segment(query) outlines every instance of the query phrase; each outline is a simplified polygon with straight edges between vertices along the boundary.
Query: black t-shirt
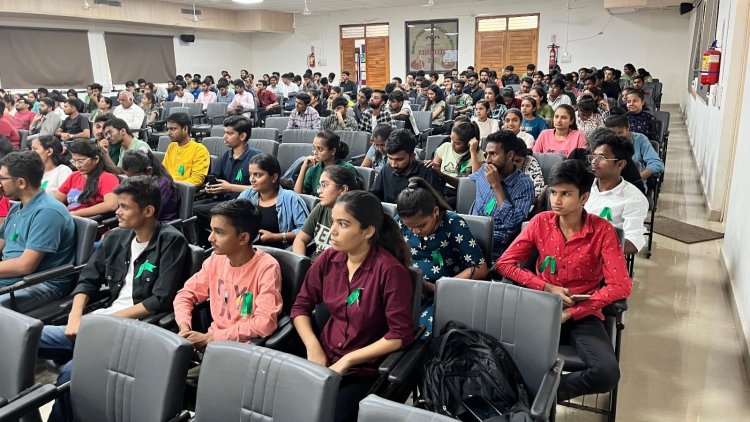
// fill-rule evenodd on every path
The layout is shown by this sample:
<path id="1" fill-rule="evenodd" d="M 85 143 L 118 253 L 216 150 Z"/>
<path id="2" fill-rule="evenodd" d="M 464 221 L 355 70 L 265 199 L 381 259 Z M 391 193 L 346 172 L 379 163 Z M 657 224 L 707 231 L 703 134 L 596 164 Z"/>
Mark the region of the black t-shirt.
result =
<path id="1" fill-rule="evenodd" d="M 90 129 L 90 125 L 89 120 L 80 114 L 74 119 L 69 116 L 63 121 L 62 126 L 63 133 L 67 133 L 72 135 L 80 133 L 87 129 Z"/>
<path id="2" fill-rule="evenodd" d="M 275 205 L 269 207 L 265 207 L 259 206 L 261 216 L 260 227 L 258 227 L 262 230 L 266 230 L 272 233 L 279 233 L 280 231 L 277 210 Z M 274 247 L 279 248 L 284 248 L 280 241 L 279 243 L 262 243 L 266 246 Z"/>
<path id="3" fill-rule="evenodd" d="M 355 83 L 350 80 L 349 81 L 341 83 L 340 86 L 343 92 L 343 93 L 347 94 L 349 93 L 356 94 L 357 91 Z"/>
<path id="4" fill-rule="evenodd" d="M 444 192 L 445 183 L 434 171 L 428 168 L 422 162 L 416 161 L 407 175 L 397 174 L 390 165 L 386 163 L 371 190 L 382 202 L 395 203 L 399 193 L 408 187 L 410 177 L 419 176 L 425 180 L 439 192 Z"/>
<path id="5" fill-rule="evenodd" d="M 621 91 L 620 85 L 618 83 L 611 81 L 604 81 L 601 86 L 602 91 L 606 94 L 608 98 L 613 98 L 611 99 L 617 100 Z"/>

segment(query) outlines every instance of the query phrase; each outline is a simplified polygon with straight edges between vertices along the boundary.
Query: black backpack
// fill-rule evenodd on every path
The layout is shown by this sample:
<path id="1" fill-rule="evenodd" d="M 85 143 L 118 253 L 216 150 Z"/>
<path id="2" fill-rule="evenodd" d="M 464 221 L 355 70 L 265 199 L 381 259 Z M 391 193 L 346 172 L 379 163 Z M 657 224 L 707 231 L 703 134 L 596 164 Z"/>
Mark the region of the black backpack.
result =
<path id="1" fill-rule="evenodd" d="M 449 321 L 441 337 L 433 339 L 431 346 L 434 352 L 425 364 L 421 391 L 422 395 L 421 406 L 428 410 L 466 421 L 480 421 L 484 420 L 501 421 L 530 421 L 529 400 L 528 392 L 521 375 L 510 354 L 500 342 L 485 333 L 469 329 L 457 322 Z M 504 416 L 492 417 L 496 410 Z"/>

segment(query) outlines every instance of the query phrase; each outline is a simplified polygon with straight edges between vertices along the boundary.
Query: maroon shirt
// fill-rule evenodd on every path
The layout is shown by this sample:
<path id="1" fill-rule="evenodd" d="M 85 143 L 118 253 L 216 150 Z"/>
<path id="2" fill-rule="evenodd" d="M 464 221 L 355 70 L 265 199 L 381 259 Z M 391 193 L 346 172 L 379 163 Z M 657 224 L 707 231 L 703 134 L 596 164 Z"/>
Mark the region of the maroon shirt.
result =
<path id="1" fill-rule="evenodd" d="M 314 262 L 306 277 L 291 312 L 291 318 L 303 315 L 311 315 L 316 305 L 322 302 L 332 315 L 322 330 L 320 342 L 330 364 L 335 363 L 346 354 L 370 345 L 380 339 L 401 339 L 403 348 L 413 341 L 412 296 L 413 284 L 407 269 L 392 255 L 381 247 L 373 247 L 349 284 L 348 277 L 347 254 L 330 248 L 321 254 Z M 375 361 L 352 369 L 352 375 L 375 375 Z M 347 299 L 356 288 L 363 288 L 358 300 L 347 306 Z"/>
<path id="2" fill-rule="evenodd" d="M 262 109 L 278 101 L 277 96 L 266 88 L 262 91 L 257 93 L 259 104 Z"/>

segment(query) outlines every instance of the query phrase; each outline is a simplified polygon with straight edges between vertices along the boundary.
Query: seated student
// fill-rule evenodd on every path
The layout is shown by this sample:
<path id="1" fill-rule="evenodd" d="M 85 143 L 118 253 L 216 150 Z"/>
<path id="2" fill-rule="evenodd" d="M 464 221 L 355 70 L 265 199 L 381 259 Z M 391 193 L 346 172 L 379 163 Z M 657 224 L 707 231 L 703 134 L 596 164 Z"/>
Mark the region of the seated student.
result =
<path id="1" fill-rule="evenodd" d="M 387 158 L 385 146 L 388 138 L 393 129 L 389 124 L 378 124 L 373 130 L 371 138 L 372 145 L 370 146 L 362 163 L 361 166 L 371 168 L 376 172 L 376 178 L 387 163 Z"/>
<path id="2" fill-rule="evenodd" d="M 348 114 L 348 100 L 342 97 L 339 97 L 333 100 L 332 105 L 333 110 L 331 114 L 322 121 L 321 126 L 322 130 L 335 131 L 354 131 L 358 130 L 358 124 L 354 117 Z"/>
<path id="3" fill-rule="evenodd" d="M 514 165 L 517 169 L 528 176 L 532 181 L 534 185 L 534 195 L 537 199 L 545 187 L 545 183 L 541 167 L 537 159 L 531 154 L 529 149 L 524 144 L 518 144 L 515 153 Z"/>
<path id="4" fill-rule="evenodd" d="M 392 131 L 386 143 L 386 150 L 388 162 L 381 171 L 370 191 L 383 202 L 395 203 L 399 193 L 408 185 L 408 181 L 411 177 L 418 176 L 424 179 L 439 192 L 444 192 L 445 183 L 438 174 L 416 158 L 414 151 L 416 147 L 416 140 L 412 132 L 405 129 L 397 129 Z"/>
<path id="5" fill-rule="evenodd" d="M 485 93 L 483 98 L 486 102 L 488 117 L 497 121 L 501 121 L 507 109 L 500 94 L 500 89 L 497 85 L 489 84 L 484 89 Z M 474 117 L 478 117 L 476 110 L 475 111 Z"/>
<path id="6" fill-rule="evenodd" d="M 447 98 L 446 103 L 449 105 L 454 105 L 456 108 L 453 115 L 470 115 L 472 111 L 473 100 L 471 96 L 464 92 L 465 85 L 465 81 L 456 78 L 453 85 L 454 89 L 454 93 Z"/>
<path id="7" fill-rule="evenodd" d="M 388 97 L 385 90 L 375 89 L 370 97 L 369 108 L 363 111 L 361 120 L 359 126 L 359 131 L 372 132 L 373 128 L 379 124 L 387 124 L 395 128 L 396 127 L 394 118 L 390 112 Z"/>
<path id="8" fill-rule="evenodd" d="M 258 234 L 261 217 L 258 209 L 249 200 L 235 199 L 220 203 L 211 210 L 211 233 L 209 240 L 214 250 L 213 254 L 205 261 L 200 271 L 191 277 L 179 291 L 174 300 L 175 320 L 179 328 L 178 334 L 192 343 L 196 350 L 203 351 L 208 343 L 217 340 L 248 342 L 254 338 L 270 336 L 277 327 L 277 318 L 282 309 L 281 284 L 281 272 L 278 262 L 266 252 L 253 248 L 252 243 Z M 213 321 L 206 334 L 194 331 L 192 325 L 192 312 L 196 305 L 209 301 Z M 192 393 L 197 386 L 200 365 L 188 371 L 187 383 Z"/>
<path id="9" fill-rule="evenodd" d="M 13 118 L 13 122 L 17 130 L 29 130 L 32 122 L 36 115 L 36 112 L 30 109 L 35 104 L 39 104 L 34 101 L 21 97 L 15 101 L 15 106 L 16 112 Z"/>
<path id="10" fill-rule="evenodd" d="M 6 137 L 11 143 L 11 144 L 17 148 L 20 148 L 20 136 L 17 129 L 13 126 L 12 121 L 12 116 L 8 116 L 8 118 L 0 118 L 0 136 Z M 0 117 L 4 116 L 5 107 L 4 103 L 0 102 Z M 37 119 L 35 117 L 35 122 Z"/>
<path id="11" fill-rule="evenodd" d="M 584 210 L 594 178 L 582 162 L 577 160 L 566 160 L 555 167 L 550 175 L 549 186 L 552 210 L 535 216 L 498 261 L 495 268 L 501 274 L 526 287 L 558 294 L 563 302 L 561 338 L 575 344 L 577 352 L 588 365 L 586 370 L 573 372 L 563 375 L 557 393 L 557 400 L 562 401 L 585 394 L 609 392 L 619 381 L 618 363 L 603 324 L 602 308 L 620 299 L 628 297 L 631 292 L 631 281 L 628 275 L 623 252 L 613 226 L 605 220 L 588 213 Z M 532 271 L 518 267 L 527 261 L 534 248 L 540 253 Z M 577 302 L 572 299 L 571 295 L 591 295 Z M 602 278 L 606 285 L 601 287 Z"/>
<path id="12" fill-rule="evenodd" d="M 41 188 L 51 195 L 55 193 L 62 184 L 70 175 L 72 171 L 69 165 L 71 157 L 69 151 L 65 148 L 57 137 L 50 135 L 46 135 L 35 139 L 31 143 L 31 149 L 39 155 L 44 165 L 44 172 L 41 185 Z"/>
<path id="13" fill-rule="evenodd" d="M 89 139 L 91 135 L 90 130 L 90 125 L 88 119 L 78 113 L 83 107 L 81 100 L 74 98 L 68 98 L 63 105 L 63 110 L 66 116 L 67 116 L 55 133 L 62 141 L 69 141 L 77 139 Z"/>
<path id="14" fill-rule="evenodd" d="M 320 177 L 317 193 L 320 201 L 311 211 L 307 219 L 295 238 L 293 244 L 293 252 L 299 255 L 308 256 L 314 260 L 323 252 L 330 247 L 330 233 L 332 224 L 331 211 L 336 201 L 340 195 L 346 192 L 359 189 L 359 184 L 355 176 L 346 167 L 333 165 L 325 168 Z M 309 254 L 307 247 L 314 240 L 315 249 Z"/>
<path id="15" fill-rule="evenodd" d="M 446 112 L 446 105 L 443 96 L 443 91 L 436 83 L 429 86 L 426 92 L 427 100 L 423 107 L 423 111 L 431 111 L 431 126 L 433 135 L 443 134 L 443 124 L 445 120 Z"/>
<path id="16" fill-rule="evenodd" d="M 117 162 L 113 162 L 105 148 L 105 153 L 102 157 L 109 167 L 115 168 L 118 174 L 124 174 L 123 167 L 123 158 L 126 152 L 131 151 L 138 151 L 146 153 L 151 151 L 150 146 L 144 141 L 134 138 L 130 132 L 130 128 L 125 120 L 114 117 L 104 123 L 104 138 L 108 141 L 108 145 L 120 145 L 120 154 Z"/>
<path id="17" fill-rule="evenodd" d="M 304 93 L 299 93 L 295 98 L 295 107 L 290 114 L 287 129 L 309 129 L 320 130 L 320 117 L 318 113 L 310 104 L 312 100 L 308 94 Z"/>
<path id="18" fill-rule="evenodd" d="M 148 92 L 144 94 L 140 104 L 141 109 L 143 109 L 144 113 L 147 117 L 147 125 L 152 124 L 158 120 L 160 112 L 160 108 L 154 93 Z"/>
<path id="19" fill-rule="evenodd" d="M 54 100 L 48 97 L 40 99 L 40 112 L 35 117 L 30 127 L 27 141 L 29 142 L 41 136 L 54 135 L 57 130 L 62 124 L 62 120 L 55 109 L 56 104 Z"/>
<path id="20" fill-rule="evenodd" d="M 446 184 L 443 194 L 450 205 L 455 206 L 456 198 L 456 190 L 459 178 L 468 176 L 480 168 L 485 159 L 484 153 L 478 146 L 479 129 L 475 122 L 466 121 L 466 117 L 461 117 L 456 121 L 451 132 L 449 142 L 445 142 L 438 147 L 432 159 L 424 162 L 425 166 L 433 170 Z"/>
<path id="21" fill-rule="evenodd" d="M 596 138 L 593 154 L 587 157 L 596 178 L 592 187 L 590 196 L 584 207 L 587 212 L 601 217 L 611 222 L 614 226 L 623 230 L 625 238 L 625 254 L 635 254 L 646 244 L 644 236 L 645 231 L 644 222 L 649 209 L 648 201 L 641 191 L 621 177 L 621 173 L 633 154 L 633 146 L 626 138 L 610 132 Z"/>
<path id="22" fill-rule="evenodd" d="M 657 118 L 654 115 L 644 111 L 644 91 L 639 89 L 633 89 L 627 96 L 628 121 L 629 121 L 630 130 L 645 135 L 648 140 L 657 140 L 656 125 Z"/>
<path id="23" fill-rule="evenodd" d="M 591 140 L 591 136 L 596 129 L 604 126 L 603 117 L 599 111 L 597 101 L 591 96 L 587 95 L 583 95 L 578 102 L 578 109 L 576 112 L 576 123 L 578 130 L 582 132 L 590 143 Z"/>
<path id="24" fill-rule="evenodd" d="M 127 151 L 122 160 L 122 167 L 126 176 L 130 178 L 137 176 L 148 176 L 152 178 L 159 188 L 161 193 L 161 205 L 157 216 L 158 220 L 164 223 L 170 222 L 178 218 L 180 203 L 180 195 L 171 176 L 151 152 L 131 151 Z"/>
<path id="25" fill-rule="evenodd" d="M 516 97 L 514 91 L 510 88 L 504 88 L 500 92 L 501 96 L 500 98 L 503 104 L 506 109 L 510 109 L 514 108 L 519 109 L 521 105 L 521 100 Z"/>
<path id="26" fill-rule="evenodd" d="M 516 108 L 510 108 L 505 114 L 503 128 L 512 132 L 521 140 L 528 149 L 532 148 L 535 142 L 534 137 L 527 133 L 521 130 L 521 125 L 523 120 L 523 116 L 520 110 Z"/>
<path id="27" fill-rule="evenodd" d="M 293 191 L 283 189 L 279 183 L 281 176 L 281 169 L 278 160 L 270 154 L 261 153 L 251 158 L 249 164 L 250 188 L 245 190 L 239 195 L 238 199 L 249 199 L 260 211 L 261 216 L 258 243 L 263 245 L 285 249 L 292 245 L 298 233 L 308 217 L 308 209 L 303 199 Z"/>
<path id="28" fill-rule="evenodd" d="M 313 155 L 308 156 L 304 161 L 294 187 L 295 192 L 317 196 L 319 180 L 324 168 L 331 165 L 339 165 L 347 168 L 356 176 L 358 175 L 357 171 L 352 164 L 344 160 L 350 152 L 347 144 L 341 141 L 339 135 L 333 132 L 324 130 L 318 133 L 313 142 Z"/>
<path id="29" fill-rule="evenodd" d="M 105 307 L 95 310 L 91 314 L 101 314 L 134 319 L 142 319 L 150 315 L 170 311 L 176 293 L 184 280 L 186 264 L 189 254 L 188 243 L 180 232 L 171 226 L 161 224 L 157 218 L 161 204 L 159 187 L 149 177 L 139 176 L 127 179 L 115 189 L 118 203 L 117 213 L 119 228 L 108 232 L 102 242 L 102 246 L 96 250 L 84 268 L 72 293 L 74 297 L 66 326 L 45 326 L 42 332 L 38 354 L 40 358 L 67 362 L 71 360 L 82 316 L 92 294 L 96 294 L 105 283 L 109 288 L 110 296 Z M 49 421 L 73 420 L 67 395 L 56 402 Z M 72 365 L 71 361 L 63 369 L 58 378 L 58 385 L 70 380 Z"/>
<path id="30" fill-rule="evenodd" d="M 164 157 L 162 163 L 175 181 L 190 183 L 198 187 L 202 186 L 210 166 L 210 154 L 205 146 L 190 138 L 192 123 L 190 116 L 186 113 L 173 113 L 167 117 L 167 131 L 171 140 Z M 185 94 L 191 97 L 193 95 Z"/>
<path id="31" fill-rule="evenodd" d="M 554 115 L 554 111 L 547 101 L 547 94 L 544 88 L 538 86 L 531 89 L 530 96 L 536 101 L 538 109 L 537 110 L 537 115 L 543 119 L 549 124 L 553 119 Z"/>
<path id="32" fill-rule="evenodd" d="M 565 104 L 558 106 L 554 114 L 554 129 L 548 129 L 543 131 L 537 139 L 532 149 L 536 153 L 552 153 L 562 155 L 566 157 L 576 148 L 588 149 L 589 145 L 583 133 L 577 130 L 574 109 L 569 105 Z"/>
<path id="33" fill-rule="evenodd" d="M 0 247 L 2 251 L 3 259 L 0 263 L 0 286 L 4 287 L 15 284 L 27 275 L 65 265 L 74 263 L 76 242 L 74 222 L 64 206 L 46 193 L 40 188 L 44 166 L 38 155 L 32 151 L 8 153 L 0 162 L 0 184 L 4 196 L 19 202 L 11 206 L 10 211 L 0 230 Z M 65 276 L 47 282 L 29 287 L 15 292 L 17 311 L 25 312 L 67 295 L 73 287 L 69 277 Z M 0 295 L 0 306 L 11 307 L 10 294 Z"/>
<path id="34" fill-rule="evenodd" d="M 541 117 L 537 115 L 537 102 L 533 97 L 526 95 L 521 101 L 521 111 L 523 119 L 522 118 L 521 131 L 522 131 L 532 136 L 535 141 L 541 133 L 543 131 L 547 129 L 546 121 Z"/>
<path id="35" fill-rule="evenodd" d="M 343 376 L 336 401 L 335 421 L 350 421 L 356 413 L 358 402 L 363 399 L 377 378 L 376 362 L 381 358 L 410 344 L 413 340 L 412 303 L 413 285 L 407 268 L 410 264 L 410 253 L 397 224 L 384 213 L 380 201 L 372 194 L 362 191 L 344 193 L 336 202 L 332 212 L 331 247 L 314 262 L 305 279 L 291 312 L 294 326 L 305 346 L 308 360 L 330 368 Z M 315 306 L 322 303 L 329 310 L 330 317 L 317 336 L 313 330 L 311 316 Z"/>
<path id="36" fill-rule="evenodd" d="M 2 193 L 2 189 L 0 189 L 0 226 L 7 216 L 9 212 L 11 205 L 9 198 Z M 5 156 L 10 153 L 14 151 L 13 146 L 8 138 L 0 134 L 0 160 Z"/>
<path id="37" fill-rule="evenodd" d="M 507 246 L 509 233 L 519 228 L 528 215 L 535 197 L 533 182 L 528 176 L 515 168 L 514 161 L 516 157 L 516 153 L 522 142 L 511 131 L 502 130 L 487 137 L 486 160 L 480 169 L 469 176 L 476 184 L 476 196 L 470 211 L 471 215 L 491 216 L 493 220 L 493 259 L 500 256 Z"/>
<path id="38" fill-rule="evenodd" d="M 71 162 L 77 170 L 72 173 L 62 184 L 54 194 L 55 198 L 66 205 L 71 214 L 83 217 L 88 217 L 115 212 L 118 206 L 117 198 L 113 191 L 119 183 L 115 170 L 109 167 L 104 160 L 102 151 L 90 140 L 77 140 L 69 148 L 72 155 Z"/>
<path id="39" fill-rule="evenodd" d="M 641 180 L 647 180 L 650 176 L 664 172 L 664 164 L 657 152 L 647 137 L 641 133 L 633 132 L 630 130 L 628 116 L 624 114 L 617 114 L 608 116 L 604 121 L 604 125 L 615 133 L 628 139 L 632 142 L 634 149 L 633 161 L 642 163 L 645 168 L 640 173 Z"/>
<path id="40" fill-rule="evenodd" d="M 476 104 L 474 110 L 474 116 L 470 119 L 477 124 L 480 130 L 480 138 L 482 139 L 486 138 L 490 134 L 496 132 L 500 129 L 500 124 L 497 120 L 490 117 L 489 112 L 489 103 L 485 100 L 479 100 Z"/>
<path id="41" fill-rule="evenodd" d="M 424 277 L 422 303 L 423 310 L 419 323 L 427 329 L 425 336 L 429 336 L 432 330 L 433 298 L 437 280 L 443 277 L 453 277 L 465 279 L 484 279 L 488 271 L 488 266 L 481 249 L 463 218 L 451 210 L 449 206 L 439 194 L 429 184 L 419 177 L 413 177 L 406 189 L 400 193 L 397 202 L 397 213 L 396 220 L 411 252 L 412 265 L 420 269 Z"/>

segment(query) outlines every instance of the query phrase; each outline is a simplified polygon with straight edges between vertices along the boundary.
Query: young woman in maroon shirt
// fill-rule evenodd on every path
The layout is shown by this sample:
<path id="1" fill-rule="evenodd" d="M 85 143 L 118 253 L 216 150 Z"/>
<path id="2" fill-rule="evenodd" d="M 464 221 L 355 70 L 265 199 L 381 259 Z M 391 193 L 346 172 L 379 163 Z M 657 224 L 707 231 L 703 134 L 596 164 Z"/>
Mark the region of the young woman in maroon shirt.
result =
<path id="1" fill-rule="evenodd" d="M 407 269 L 411 255 L 398 226 L 392 218 L 384 214 L 380 201 L 371 192 L 353 191 L 339 196 L 332 213 L 331 247 L 318 257 L 309 271 L 291 312 L 294 325 L 307 350 L 309 360 L 329 367 L 343 376 L 337 400 L 335 421 L 348 421 L 355 413 L 359 401 L 364 398 L 377 377 L 376 365 L 379 359 L 408 345 L 414 337 L 412 309 L 413 285 Z M 313 330 L 311 314 L 316 305 L 323 303 L 331 315 L 318 337 Z"/>

